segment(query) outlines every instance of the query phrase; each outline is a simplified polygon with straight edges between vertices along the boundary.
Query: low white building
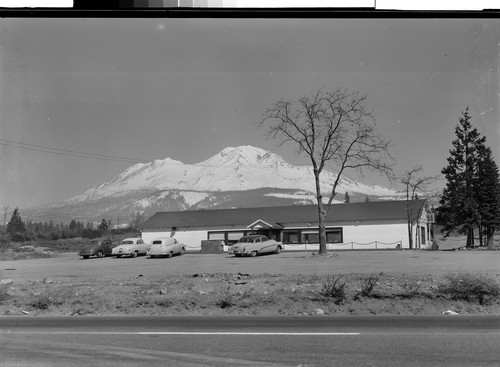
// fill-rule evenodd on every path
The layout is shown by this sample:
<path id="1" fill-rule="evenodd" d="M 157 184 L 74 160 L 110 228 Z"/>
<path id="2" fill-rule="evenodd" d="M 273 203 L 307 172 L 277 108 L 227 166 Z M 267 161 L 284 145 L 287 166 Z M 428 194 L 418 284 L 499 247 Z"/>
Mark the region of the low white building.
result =
<path id="1" fill-rule="evenodd" d="M 157 212 L 142 225 L 142 238 L 147 244 L 157 237 L 173 236 L 186 245 L 188 251 L 200 251 L 202 240 L 219 240 L 224 246 L 224 250 L 243 236 L 252 233 L 264 234 L 285 244 L 285 250 L 318 250 L 319 246 L 317 205 L 293 206 L 179 211 L 169 212 Z M 328 212 L 326 225 L 327 235 L 327 246 L 329 250 L 395 249 L 409 249 L 408 222 L 408 203 L 404 201 L 375 201 L 370 202 L 343 204 L 333 204 Z M 425 200 L 412 201 L 413 248 L 424 248 L 432 245 L 433 235 L 433 214 L 428 210 Z"/>

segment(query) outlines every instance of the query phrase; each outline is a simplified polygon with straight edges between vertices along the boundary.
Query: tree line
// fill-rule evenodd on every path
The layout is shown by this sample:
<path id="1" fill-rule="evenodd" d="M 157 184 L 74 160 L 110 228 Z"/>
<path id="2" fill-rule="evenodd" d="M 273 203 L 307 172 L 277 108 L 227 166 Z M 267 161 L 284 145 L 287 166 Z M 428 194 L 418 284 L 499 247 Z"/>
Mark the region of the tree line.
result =
<path id="1" fill-rule="evenodd" d="M 101 237 L 105 235 L 114 234 L 118 234 L 121 229 L 113 229 L 111 220 L 107 220 L 103 218 L 99 224 L 91 222 L 84 223 L 73 219 L 70 223 L 55 223 L 51 220 L 48 222 L 34 222 L 30 220 L 24 222 L 17 207 L 13 212 L 12 217 L 4 229 L 12 242 L 23 242 L 33 240 L 54 240 L 79 237 L 92 239 Z M 125 230 L 137 230 L 142 222 L 142 216 L 137 213 Z"/>

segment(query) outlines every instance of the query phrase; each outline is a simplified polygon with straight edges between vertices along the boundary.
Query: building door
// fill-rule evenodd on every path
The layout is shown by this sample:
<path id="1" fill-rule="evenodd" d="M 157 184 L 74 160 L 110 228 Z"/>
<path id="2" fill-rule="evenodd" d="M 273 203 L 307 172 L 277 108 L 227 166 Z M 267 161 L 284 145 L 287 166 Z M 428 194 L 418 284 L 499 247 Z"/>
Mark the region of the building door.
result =
<path id="1" fill-rule="evenodd" d="M 425 245 L 426 243 L 426 232 L 425 227 L 420 227 L 421 237 L 421 244 Z"/>

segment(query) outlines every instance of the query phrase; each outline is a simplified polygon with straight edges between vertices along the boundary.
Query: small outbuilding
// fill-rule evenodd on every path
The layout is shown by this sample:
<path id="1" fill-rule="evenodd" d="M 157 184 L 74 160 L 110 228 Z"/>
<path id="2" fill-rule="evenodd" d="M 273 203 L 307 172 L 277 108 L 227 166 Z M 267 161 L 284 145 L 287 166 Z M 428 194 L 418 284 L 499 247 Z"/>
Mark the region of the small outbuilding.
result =
<path id="1" fill-rule="evenodd" d="M 158 237 L 173 236 L 186 245 L 188 251 L 200 251 L 202 241 L 219 241 L 225 251 L 242 236 L 250 234 L 262 234 L 284 243 L 286 250 L 319 250 L 318 221 L 318 210 L 316 205 L 290 206 L 199 210 L 159 212 L 150 217 L 142 226 L 142 238 L 147 243 Z M 425 200 L 416 200 L 411 203 L 411 211 L 407 201 L 379 201 L 343 204 L 333 204 L 328 212 L 326 226 L 328 250 L 397 249 L 409 249 L 408 228 L 408 212 L 412 212 L 413 248 L 427 248 L 433 243 L 433 215 L 429 210 Z"/>

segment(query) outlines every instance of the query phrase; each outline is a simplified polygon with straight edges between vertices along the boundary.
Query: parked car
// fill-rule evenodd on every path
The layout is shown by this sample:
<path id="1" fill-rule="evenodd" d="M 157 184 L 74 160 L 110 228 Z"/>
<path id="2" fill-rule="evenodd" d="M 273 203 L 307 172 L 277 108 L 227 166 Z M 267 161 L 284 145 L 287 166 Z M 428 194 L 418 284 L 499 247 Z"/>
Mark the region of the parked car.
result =
<path id="1" fill-rule="evenodd" d="M 170 237 L 166 237 L 162 238 L 159 238 L 152 240 L 150 249 L 148 253 L 151 258 L 163 256 L 170 257 L 177 254 L 182 255 L 185 253 L 186 249 L 184 244 L 177 241 L 177 239 Z"/>
<path id="2" fill-rule="evenodd" d="M 106 256 L 110 256 L 112 253 L 113 244 L 111 238 L 106 238 L 101 240 L 92 240 L 90 244 L 79 251 L 78 255 L 83 257 L 83 259 L 88 259 L 92 256 L 97 256 L 95 257 L 101 258 Z"/>
<path id="3" fill-rule="evenodd" d="M 146 255 L 151 245 L 145 243 L 141 238 L 127 238 L 122 240 L 119 246 L 112 248 L 112 255 L 119 257 L 125 256 L 130 257 L 136 257 L 140 255 Z"/>
<path id="4" fill-rule="evenodd" d="M 251 235 L 240 238 L 238 242 L 229 247 L 229 253 L 234 255 L 238 257 L 244 255 L 253 257 L 259 254 L 268 253 L 274 253 L 279 254 L 283 248 L 283 244 L 272 239 L 269 239 L 265 236 L 261 235 Z"/>

